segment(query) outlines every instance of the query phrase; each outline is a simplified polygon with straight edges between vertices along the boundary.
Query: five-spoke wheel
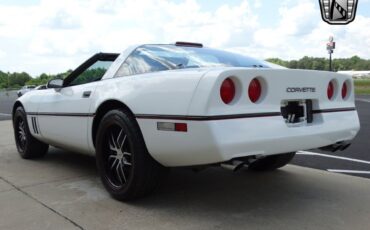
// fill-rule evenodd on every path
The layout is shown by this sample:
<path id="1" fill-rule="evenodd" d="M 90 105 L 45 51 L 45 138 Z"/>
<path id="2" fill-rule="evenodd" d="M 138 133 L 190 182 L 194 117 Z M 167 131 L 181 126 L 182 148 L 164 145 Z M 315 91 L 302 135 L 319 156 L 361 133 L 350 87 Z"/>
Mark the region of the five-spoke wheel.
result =
<path id="1" fill-rule="evenodd" d="M 106 167 L 105 169 L 109 179 L 113 185 L 119 187 L 124 185 L 127 181 L 131 173 L 132 159 L 132 149 L 127 139 L 127 135 L 120 126 L 112 126 L 107 134 L 105 142 L 109 146 L 109 150 L 105 157 L 106 163 Z"/>
<path id="2" fill-rule="evenodd" d="M 152 158 L 148 152 L 142 135 L 139 127 L 134 117 L 128 111 L 121 109 L 117 109 L 108 112 L 104 115 L 100 122 L 96 138 L 96 158 L 98 167 L 103 184 L 109 193 L 115 198 L 121 200 L 129 200 L 143 196 L 149 193 L 155 189 L 159 181 L 166 170 L 157 162 Z"/>

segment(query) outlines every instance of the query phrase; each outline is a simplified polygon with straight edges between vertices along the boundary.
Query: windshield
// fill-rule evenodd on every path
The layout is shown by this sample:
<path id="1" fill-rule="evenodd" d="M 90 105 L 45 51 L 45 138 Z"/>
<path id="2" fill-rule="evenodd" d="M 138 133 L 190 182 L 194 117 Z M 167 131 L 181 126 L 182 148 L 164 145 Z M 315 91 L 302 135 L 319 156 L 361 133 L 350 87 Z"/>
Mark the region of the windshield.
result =
<path id="1" fill-rule="evenodd" d="M 266 62 L 255 59 L 247 56 L 225 51 L 215 49 L 207 48 L 190 47 L 170 45 L 145 45 L 140 47 L 136 51 L 138 55 L 142 55 L 147 57 L 164 65 L 170 69 L 188 68 L 211 67 L 216 67 L 220 66 L 225 67 L 243 67 L 266 68 L 272 67 Z"/>

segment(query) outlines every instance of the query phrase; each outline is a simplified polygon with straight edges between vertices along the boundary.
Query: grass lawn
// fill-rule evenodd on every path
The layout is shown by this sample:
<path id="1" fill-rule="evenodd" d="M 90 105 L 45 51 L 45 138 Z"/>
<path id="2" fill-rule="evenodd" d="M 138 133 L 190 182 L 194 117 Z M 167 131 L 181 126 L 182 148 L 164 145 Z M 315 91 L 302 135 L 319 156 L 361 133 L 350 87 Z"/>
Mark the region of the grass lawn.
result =
<path id="1" fill-rule="evenodd" d="M 370 79 L 357 79 L 359 80 L 354 80 L 355 89 L 355 93 L 359 95 L 370 94 Z"/>

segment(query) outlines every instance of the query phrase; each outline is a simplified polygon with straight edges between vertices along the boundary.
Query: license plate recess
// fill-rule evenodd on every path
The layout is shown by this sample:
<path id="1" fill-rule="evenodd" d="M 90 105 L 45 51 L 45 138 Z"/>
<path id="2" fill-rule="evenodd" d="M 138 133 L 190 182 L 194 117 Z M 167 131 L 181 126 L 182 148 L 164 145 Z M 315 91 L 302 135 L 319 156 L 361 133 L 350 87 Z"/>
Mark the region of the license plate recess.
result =
<path id="1" fill-rule="evenodd" d="M 285 100 L 287 101 L 282 101 L 281 106 L 281 113 L 284 119 L 287 124 L 294 124 L 311 123 L 313 122 L 312 105 L 312 100 Z"/>

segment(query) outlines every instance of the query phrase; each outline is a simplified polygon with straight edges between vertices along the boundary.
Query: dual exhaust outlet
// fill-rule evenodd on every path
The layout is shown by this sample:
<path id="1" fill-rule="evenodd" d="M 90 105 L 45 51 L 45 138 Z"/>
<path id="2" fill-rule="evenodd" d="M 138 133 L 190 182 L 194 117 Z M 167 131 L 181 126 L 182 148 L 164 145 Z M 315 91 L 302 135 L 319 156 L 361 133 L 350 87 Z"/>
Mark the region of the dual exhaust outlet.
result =
<path id="1" fill-rule="evenodd" d="M 318 149 L 325 151 L 335 152 L 339 150 L 342 151 L 348 148 L 351 144 L 349 141 L 342 141 L 331 145 L 322 147 Z"/>
<path id="2" fill-rule="evenodd" d="M 259 155 L 257 156 L 252 156 L 240 158 L 233 159 L 226 162 L 221 163 L 220 166 L 225 169 L 235 172 L 236 172 L 243 168 L 246 168 L 251 164 L 259 159 L 266 157 L 263 155 Z"/>
<path id="3" fill-rule="evenodd" d="M 242 168 L 246 166 L 246 163 L 244 161 L 236 160 L 231 160 L 233 161 L 221 163 L 220 166 L 225 169 L 235 172 L 240 170 Z"/>
<path id="4" fill-rule="evenodd" d="M 251 156 L 253 157 L 249 157 L 236 159 L 221 163 L 220 166 L 225 169 L 235 172 L 245 167 L 247 167 L 255 161 L 264 157 L 266 156 Z M 342 141 L 331 145 L 326 146 L 319 148 L 320 150 L 327 151 L 335 152 L 339 150 L 342 151 L 348 148 L 351 144 L 349 141 Z"/>

